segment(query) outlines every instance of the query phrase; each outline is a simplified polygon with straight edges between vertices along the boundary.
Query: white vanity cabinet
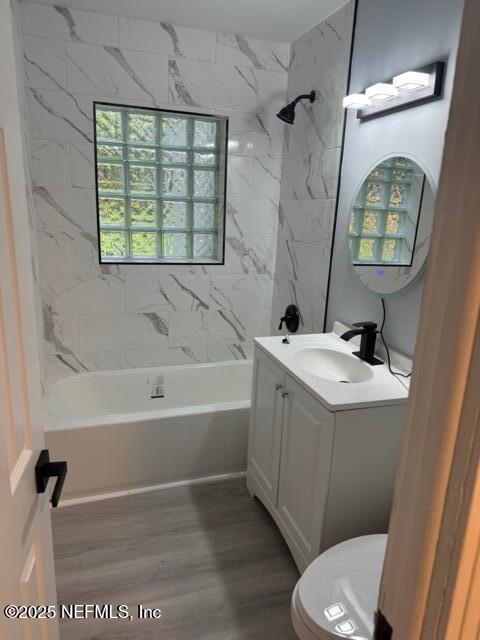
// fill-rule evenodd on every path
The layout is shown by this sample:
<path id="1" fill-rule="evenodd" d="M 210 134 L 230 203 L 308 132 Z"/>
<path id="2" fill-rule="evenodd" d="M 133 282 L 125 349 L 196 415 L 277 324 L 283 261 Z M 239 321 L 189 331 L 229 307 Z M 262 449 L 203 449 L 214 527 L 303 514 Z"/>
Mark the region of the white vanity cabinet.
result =
<path id="1" fill-rule="evenodd" d="M 358 408 L 332 412 L 327 409 L 305 384 L 300 384 L 285 368 L 256 344 L 254 358 L 253 386 L 247 470 L 247 486 L 251 494 L 259 498 L 273 517 L 284 537 L 301 572 L 319 553 L 337 543 L 356 536 L 387 531 L 396 469 L 398 463 L 405 404 Z"/>

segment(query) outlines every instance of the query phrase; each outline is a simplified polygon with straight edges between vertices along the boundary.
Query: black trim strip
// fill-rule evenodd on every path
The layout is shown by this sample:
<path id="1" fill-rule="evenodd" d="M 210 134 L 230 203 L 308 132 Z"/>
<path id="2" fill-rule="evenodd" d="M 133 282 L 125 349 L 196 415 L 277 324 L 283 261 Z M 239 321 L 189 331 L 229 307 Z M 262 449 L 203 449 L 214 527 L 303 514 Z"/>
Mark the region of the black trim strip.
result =
<path id="1" fill-rule="evenodd" d="M 393 635 L 393 629 L 379 608 L 375 614 L 375 619 L 374 640 L 391 640 Z"/>
<path id="2" fill-rule="evenodd" d="M 326 332 L 327 316 L 331 283 L 334 248 L 338 216 L 339 202 L 341 183 L 341 178 L 342 174 L 346 132 L 347 118 L 346 110 L 344 110 L 343 123 L 339 169 L 336 196 L 335 212 L 332 233 L 332 238 L 330 252 L 328 279 L 325 300 L 325 304 L 323 328 L 323 332 Z M 353 55 L 357 22 L 357 17 L 359 0 L 355 0 L 354 16 L 352 26 L 352 34 L 350 50 L 350 56 L 347 80 L 347 94 L 350 93 L 351 76 L 352 72 Z"/>

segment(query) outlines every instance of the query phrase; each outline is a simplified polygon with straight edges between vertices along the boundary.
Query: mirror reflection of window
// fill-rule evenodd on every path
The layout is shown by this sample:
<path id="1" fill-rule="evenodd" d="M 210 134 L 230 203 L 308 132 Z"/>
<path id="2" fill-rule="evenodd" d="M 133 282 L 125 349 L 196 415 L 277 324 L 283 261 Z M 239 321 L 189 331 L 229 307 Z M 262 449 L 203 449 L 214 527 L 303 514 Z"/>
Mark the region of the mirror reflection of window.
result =
<path id="1" fill-rule="evenodd" d="M 425 186 L 425 174 L 416 163 L 406 157 L 394 157 L 386 160 L 375 167 L 367 177 L 357 195 L 351 215 L 349 229 L 349 245 L 354 265 L 411 266 L 414 252 L 417 229 Z"/>

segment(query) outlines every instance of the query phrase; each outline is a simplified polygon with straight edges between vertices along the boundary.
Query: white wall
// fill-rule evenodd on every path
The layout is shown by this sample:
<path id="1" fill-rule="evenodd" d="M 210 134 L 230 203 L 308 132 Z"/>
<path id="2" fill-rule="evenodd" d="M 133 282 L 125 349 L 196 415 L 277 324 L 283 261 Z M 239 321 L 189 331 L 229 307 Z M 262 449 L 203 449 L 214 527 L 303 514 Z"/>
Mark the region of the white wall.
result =
<path id="1" fill-rule="evenodd" d="M 347 5 L 313 28 L 292 44 L 290 69 L 288 77 L 288 101 L 292 100 L 300 94 L 309 93 L 313 88 L 318 94 L 313 104 L 305 100 L 297 105 L 295 124 L 285 126 L 285 136 L 272 317 L 272 332 L 277 333 L 280 318 L 288 304 L 296 304 L 300 310 L 303 323 L 299 328 L 299 332 L 319 332 L 323 330 L 326 295 L 339 171 L 344 115 L 342 100 L 347 87 L 354 8 L 354 2 L 350 1 Z"/>
<path id="2" fill-rule="evenodd" d="M 443 99 L 362 123 L 352 113 L 348 114 L 345 142 L 329 299 L 328 303 L 327 330 L 337 318 L 345 323 L 368 320 L 381 321 L 381 304 L 378 297 L 364 288 L 353 272 L 347 245 L 347 228 L 351 205 L 358 187 L 364 175 L 379 159 L 388 154 L 406 154 L 414 158 L 427 170 L 436 186 L 439 177 L 445 133 L 449 110 L 456 54 L 464 0 L 402 0 L 359 0 L 355 33 L 350 91 L 363 91 L 366 86 L 391 77 L 397 73 L 441 59 L 447 59 L 446 79 Z M 387 299 L 387 314 L 386 337 L 391 346 L 411 357 L 413 353 L 423 286 L 423 277 L 409 289 Z"/>
<path id="3" fill-rule="evenodd" d="M 22 82 L 22 74 L 23 66 L 17 7 L 6 0 L 2 0 L 2 12 L 1 23 L 3 31 L 0 40 L 2 47 L 0 58 L 1 62 L 0 75 L 2 86 L 0 104 L 0 127 L 4 130 L 9 179 L 10 193 L 13 208 L 20 219 L 24 217 L 28 236 L 20 242 L 16 249 L 22 259 L 21 251 L 25 251 L 29 256 L 23 255 L 24 264 L 31 264 L 31 274 L 20 274 L 20 278 L 25 277 L 27 281 L 25 289 L 30 290 L 29 278 L 33 278 L 33 289 L 35 296 L 31 302 L 23 301 L 27 307 L 26 316 L 34 321 L 34 327 L 27 332 L 34 334 L 25 338 L 34 341 L 30 353 L 38 351 L 38 356 L 43 368 L 43 359 L 44 353 L 41 340 L 43 328 L 42 306 L 39 293 L 40 285 L 39 264 L 36 237 L 36 229 L 35 208 L 33 203 L 32 182 L 29 160 L 24 88 Z M 37 370 L 37 363 L 31 363 L 32 370 Z M 36 337 L 40 335 L 40 342 Z"/>
<path id="4" fill-rule="evenodd" d="M 251 336 L 270 333 L 273 275 L 283 143 L 283 124 L 273 115 L 285 102 L 290 46 L 237 36 L 31 3 L 21 1 L 21 7 L 31 154 L 36 206 L 48 373 L 54 373 L 243 358 L 251 354 Z M 226 265 L 213 267 L 165 266 L 99 266 L 98 260 L 95 213 L 92 101 L 101 99 L 122 103 L 230 115 Z"/>
<path id="5" fill-rule="evenodd" d="M 21 75 L 22 64 L 18 30 L 18 18 L 12 5 L 8 0 L 0 0 L 0 75 L 1 81 L 0 104 L 0 128 L 3 132 L 8 183 L 8 195 L 14 215 L 13 233 L 15 240 L 16 274 L 19 292 L 22 317 L 9 319 L 19 321 L 25 350 L 27 381 L 31 401 L 30 418 L 32 424 L 41 425 L 43 421 L 39 400 L 42 360 L 41 337 L 43 330 L 40 296 L 36 295 L 39 289 L 39 274 L 31 177 L 29 168 L 24 97 Z M 9 285 L 8 274 L 0 273 L 0 303 L 4 294 L 5 312 L 8 308 L 8 302 L 11 292 L 6 290 Z M 13 376 L 14 363 L 10 363 Z"/>

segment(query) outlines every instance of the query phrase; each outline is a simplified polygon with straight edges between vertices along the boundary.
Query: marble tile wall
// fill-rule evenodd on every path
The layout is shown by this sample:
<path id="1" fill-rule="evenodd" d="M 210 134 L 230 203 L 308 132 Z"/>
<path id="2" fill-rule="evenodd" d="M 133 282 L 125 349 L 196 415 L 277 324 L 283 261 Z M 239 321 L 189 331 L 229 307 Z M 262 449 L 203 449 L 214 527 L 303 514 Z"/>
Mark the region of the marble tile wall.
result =
<path id="1" fill-rule="evenodd" d="M 302 321 L 299 331 L 305 333 L 323 331 L 329 266 L 333 230 L 344 117 L 341 99 L 346 93 L 354 11 L 354 3 L 351 1 L 338 11 L 306 33 L 291 45 L 290 69 L 288 79 L 288 101 L 293 100 L 297 95 L 315 90 L 318 97 L 313 105 L 307 101 L 297 104 L 295 125 L 285 125 L 284 149 L 272 313 L 272 332 L 277 334 L 279 321 L 287 305 L 293 303 L 300 309 Z"/>
<path id="2" fill-rule="evenodd" d="M 218 33 L 21 1 L 20 4 L 31 159 L 37 219 L 47 374 L 66 374 L 75 371 L 189 363 L 249 357 L 252 336 L 270 333 L 275 252 L 283 152 L 291 147 L 283 147 L 283 125 L 274 115 L 286 98 L 290 48 L 287 44 L 265 42 L 229 33 Z M 100 266 L 98 262 L 95 211 L 92 100 L 115 102 L 228 115 L 230 119 L 225 265 L 212 267 L 166 266 Z M 326 184 L 332 180 L 325 165 Z"/>

